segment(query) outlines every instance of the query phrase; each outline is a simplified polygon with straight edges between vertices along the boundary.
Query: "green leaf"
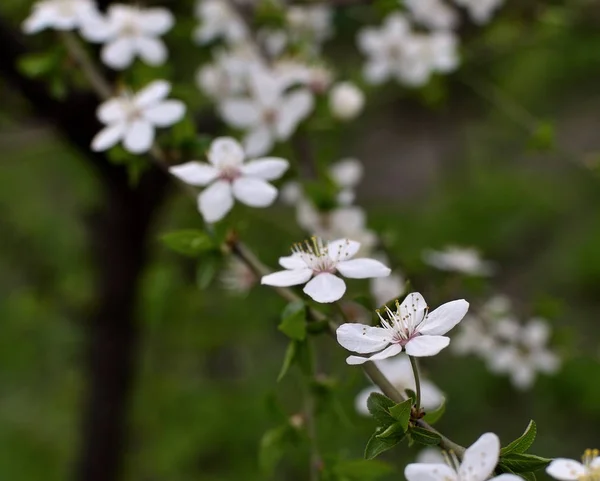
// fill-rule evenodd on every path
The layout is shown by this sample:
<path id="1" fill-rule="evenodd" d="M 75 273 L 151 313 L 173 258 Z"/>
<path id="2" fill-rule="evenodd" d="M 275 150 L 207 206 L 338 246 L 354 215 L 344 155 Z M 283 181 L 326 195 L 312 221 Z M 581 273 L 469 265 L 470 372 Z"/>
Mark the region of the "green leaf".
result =
<path id="1" fill-rule="evenodd" d="M 521 473 L 535 471 L 543 468 L 551 462 L 551 459 L 541 457 L 536 455 L 520 453 L 511 453 L 500 457 L 499 466 L 502 468 L 506 468 L 516 473 Z"/>
<path id="2" fill-rule="evenodd" d="M 277 382 L 281 381 L 284 377 L 293 363 L 296 356 L 297 348 L 297 344 L 295 341 L 291 341 L 288 345 L 285 354 L 283 363 L 277 379 Z"/>
<path id="3" fill-rule="evenodd" d="M 394 472 L 394 467 L 387 463 L 376 460 L 353 460 L 341 461 L 336 464 L 333 469 L 335 475 L 340 478 L 348 479 L 354 481 L 365 481 L 374 480 Z"/>
<path id="4" fill-rule="evenodd" d="M 377 430 L 371 437 L 368 442 L 365 449 L 364 457 L 369 460 L 373 459 L 382 453 L 390 449 L 400 442 L 404 438 L 404 433 L 401 438 L 400 436 L 388 438 L 381 438 L 377 437 L 379 433 Z"/>
<path id="5" fill-rule="evenodd" d="M 411 414 L 412 404 L 413 406 L 412 399 L 408 399 L 403 402 L 389 408 L 389 412 L 392 416 L 392 417 L 398 421 L 402 427 L 403 432 L 407 430 Z"/>
<path id="6" fill-rule="evenodd" d="M 405 433 L 407 428 L 400 422 L 395 423 L 390 425 L 382 432 L 376 435 L 379 438 L 389 438 L 396 435 Z"/>
<path id="7" fill-rule="evenodd" d="M 519 476 L 523 478 L 527 481 L 536 481 L 536 477 L 535 473 L 531 472 L 526 472 L 524 473 L 520 473 Z"/>
<path id="8" fill-rule="evenodd" d="M 324 332 L 328 332 L 330 327 L 329 322 L 328 320 L 323 320 L 321 321 L 315 321 L 308 323 L 307 322 L 306 328 L 307 332 L 311 334 L 320 334 Z"/>
<path id="9" fill-rule="evenodd" d="M 429 424 L 432 425 L 439 421 L 445 412 L 446 406 L 445 398 L 443 402 L 436 410 L 431 411 L 427 413 L 426 414 L 423 419 Z"/>
<path id="10" fill-rule="evenodd" d="M 212 240 L 207 233 L 199 230 L 182 230 L 165 234 L 161 237 L 161 241 L 169 248 L 178 253 L 192 257 L 197 257 L 202 253 L 215 248 L 215 246 Z"/>
<path id="11" fill-rule="evenodd" d="M 525 453 L 530 447 L 533 443 L 536 437 L 537 431 L 536 423 L 532 419 L 526 429 L 524 433 L 518 438 L 506 446 L 502 448 L 500 452 L 501 456 L 506 455 L 512 453 Z"/>
<path id="12" fill-rule="evenodd" d="M 533 151 L 546 152 L 551 151 L 555 146 L 556 141 L 555 128 L 554 124 L 549 121 L 540 121 L 533 132 L 531 137 L 529 140 L 529 146 Z"/>
<path id="13" fill-rule="evenodd" d="M 303 341 L 306 337 L 306 308 L 303 301 L 296 301 L 288 304 L 285 308 L 282 314 L 282 320 L 278 327 L 278 329 L 290 338 L 294 340 Z"/>
<path id="14" fill-rule="evenodd" d="M 387 426 L 396 422 L 396 421 L 390 414 L 388 410 L 396 404 L 395 402 L 380 393 L 375 392 L 371 393 L 367 401 L 367 407 L 369 411 L 380 425 Z"/>
<path id="15" fill-rule="evenodd" d="M 35 53 L 26 55 L 21 57 L 18 62 L 18 70 L 26 76 L 33 78 L 40 77 L 49 73 L 54 69 L 57 64 L 58 56 L 53 52 L 45 52 L 41 53 Z"/>
<path id="16" fill-rule="evenodd" d="M 209 256 L 203 259 L 199 265 L 196 274 L 196 283 L 199 289 L 203 290 L 207 288 L 211 285 L 220 269 L 222 264 L 222 256 L 220 254 Z"/>
<path id="17" fill-rule="evenodd" d="M 413 427 L 409 432 L 415 442 L 426 445 L 438 445 L 441 441 L 441 436 L 434 432 L 418 427 Z"/>
<path id="18" fill-rule="evenodd" d="M 406 389 L 405 392 L 408 398 L 412 400 L 412 405 L 416 404 L 416 392 L 410 389 Z"/>
<path id="19" fill-rule="evenodd" d="M 268 475 L 272 474 L 276 466 L 295 437 L 294 428 L 288 424 L 274 428 L 266 432 L 261 439 L 259 449 L 259 463 L 261 470 Z"/>

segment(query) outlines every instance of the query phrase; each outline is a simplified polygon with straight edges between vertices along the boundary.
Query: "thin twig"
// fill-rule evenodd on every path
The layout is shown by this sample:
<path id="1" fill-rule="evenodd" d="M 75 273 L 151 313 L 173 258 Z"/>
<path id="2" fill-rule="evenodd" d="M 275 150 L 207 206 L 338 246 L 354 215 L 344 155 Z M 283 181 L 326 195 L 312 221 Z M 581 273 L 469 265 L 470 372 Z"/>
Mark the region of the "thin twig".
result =
<path id="1" fill-rule="evenodd" d="M 416 358 L 412 356 L 408 356 L 410 361 L 410 363 L 412 368 L 415 381 L 416 396 L 415 403 L 417 412 L 419 412 L 421 404 L 421 390 L 420 377 L 419 373 L 418 364 Z"/>

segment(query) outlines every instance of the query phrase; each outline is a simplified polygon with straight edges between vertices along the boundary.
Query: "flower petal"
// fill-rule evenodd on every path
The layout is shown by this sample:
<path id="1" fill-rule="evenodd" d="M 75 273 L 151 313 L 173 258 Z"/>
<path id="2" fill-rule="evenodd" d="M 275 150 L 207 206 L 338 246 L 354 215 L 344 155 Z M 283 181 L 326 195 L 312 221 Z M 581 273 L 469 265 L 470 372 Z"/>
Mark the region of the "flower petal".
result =
<path id="1" fill-rule="evenodd" d="M 125 121 L 127 115 L 124 107 L 122 99 L 118 98 L 112 98 L 103 103 L 98 107 L 97 112 L 97 117 L 99 121 L 105 124 L 110 124 L 118 122 Z"/>
<path id="2" fill-rule="evenodd" d="M 272 204 L 275 200 L 277 196 L 277 189 L 267 182 L 261 179 L 249 177 L 240 177 L 233 181 L 233 195 L 241 202 L 252 207 L 266 207 Z"/>
<path id="3" fill-rule="evenodd" d="M 158 127 L 168 127 L 180 121 L 185 114 L 186 108 L 182 101 L 175 100 L 166 100 L 143 111 L 144 117 Z"/>
<path id="4" fill-rule="evenodd" d="M 211 223 L 219 221 L 230 211 L 233 206 L 234 202 L 230 183 L 224 180 L 220 180 L 215 182 L 205 189 L 198 197 L 198 207 L 206 222 Z"/>
<path id="5" fill-rule="evenodd" d="M 414 292 L 407 295 L 407 296 L 400 305 L 400 316 L 413 326 L 418 326 L 423 320 L 427 311 L 427 305 L 423 297 L 420 293 Z"/>
<path id="6" fill-rule="evenodd" d="M 167 97 L 171 90 L 171 85 L 168 81 L 162 80 L 158 80 L 150 83 L 135 95 L 134 102 L 137 107 L 144 109 L 156 104 Z"/>
<path id="7" fill-rule="evenodd" d="M 408 355 L 416 357 L 426 357 L 435 355 L 449 345 L 450 339 L 444 336 L 434 336 L 422 335 L 409 340 L 405 347 Z"/>
<path id="8" fill-rule="evenodd" d="M 444 400 L 444 396 L 441 390 L 434 384 L 430 381 L 426 380 L 421 380 L 421 399 L 422 405 L 425 410 L 434 410 L 441 406 Z"/>
<path id="9" fill-rule="evenodd" d="M 275 126 L 278 140 L 287 140 L 294 131 L 299 123 L 308 116 L 314 105 L 314 99 L 312 94 L 307 90 L 302 89 L 291 93 L 285 98 L 278 111 L 277 122 Z"/>
<path id="10" fill-rule="evenodd" d="M 96 152 L 107 150 L 117 144 L 122 138 L 126 130 L 126 124 L 122 123 L 118 123 L 109 126 L 101 130 L 94 138 L 91 145 L 92 150 Z"/>
<path id="11" fill-rule="evenodd" d="M 261 284 L 266 285 L 284 287 L 293 286 L 306 283 L 312 276 L 312 269 L 306 268 L 280 271 L 262 277 Z"/>
<path id="12" fill-rule="evenodd" d="M 214 165 L 218 167 L 230 167 L 240 165 L 244 162 L 245 155 L 244 151 L 238 141 L 231 137 L 219 137 L 212 141 L 207 156 L 209 161 Z"/>
<path id="13" fill-rule="evenodd" d="M 449 331 L 465 317 L 469 307 L 469 303 L 463 299 L 449 302 L 444 304 L 428 314 L 419 328 L 420 333 L 430 335 L 443 335 Z"/>
<path id="14" fill-rule="evenodd" d="M 155 133 L 154 128 L 150 122 L 140 119 L 131 123 L 126 132 L 123 145 L 124 145 L 125 149 L 132 153 L 137 154 L 144 153 L 150 150 L 153 142 Z"/>
<path id="15" fill-rule="evenodd" d="M 257 159 L 244 164 L 241 168 L 242 174 L 260 178 L 264 180 L 274 180 L 281 177 L 289 167 L 289 162 L 285 159 L 273 157 Z"/>
<path id="16" fill-rule="evenodd" d="M 220 114 L 227 124 L 235 128 L 246 129 L 256 125 L 260 119 L 261 111 L 260 107 L 255 101 L 247 99 L 229 99 L 222 102 L 219 107 Z"/>
<path id="17" fill-rule="evenodd" d="M 402 351 L 402 346 L 399 344 L 392 344 L 385 349 L 374 355 L 370 357 L 350 356 L 346 359 L 347 364 L 352 365 L 358 365 L 363 364 L 368 361 L 376 361 L 385 359 L 389 358 L 398 354 Z"/>
<path id="18" fill-rule="evenodd" d="M 206 186 L 217 178 L 220 172 L 213 166 L 208 164 L 195 161 L 191 161 L 180 165 L 170 167 L 169 172 L 187 184 L 198 186 Z"/>
<path id="19" fill-rule="evenodd" d="M 407 465 L 404 472 L 404 475 L 407 481 L 456 481 L 459 479 L 455 471 L 445 464 L 412 463 Z"/>
<path id="20" fill-rule="evenodd" d="M 164 8 L 157 7 L 153 8 L 149 8 L 139 13 L 143 20 L 141 26 L 145 32 L 154 35 L 162 35 L 171 29 L 174 24 L 174 18 L 170 11 Z"/>
<path id="21" fill-rule="evenodd" d="M 575 480 L 588 473 L 586 469 L 580 462 L 574 460 L 563 458 L 555 458 L 546 469 L 547 474 L 558 480 L 565 481 Z"/>
<path id="22" fill-rule="evenodd" d="M 355 241 L 345 238 L 328 242 L 327 248 L 329 255 L 335 262 L 348 260 L 354 256 L 359 250 L 361 245 L 359 242 Z"/>
<path id="23" fill-rule="evenodd" d="M 117 38 L 117 39 L 106 44 L 101 51 L 101 56 L 103 63 L 116 70 L 122 70 L 129 66 L 133 62 L 134 56 L 134 43 L 128 38 Z"/>
<path id="24" fill-rule="evenodd" d="M 248 156 L 253 157 L 263 155 L 267 153 L 272 149 L 274 142 L 273 134 L 269 128 L 263 125 L 259 125 L 248 133 L 243 140 L 244 148 Z"/>
<path id="25" fill-rule="evenodd" d="M 140 36 L 135 39 L 135 49 L 142 60 L 149 65 L 156 66 L 164 64 L 168 57 L 168 53 L 165 45 L 162 40 L 151 37 Z"/>
<path id="26" fill-rule="evenodd" d="M 330 303 L 339 300 L 344 294 L 346 290 L 346 286 L 343 280 L 336 276 L 330 273 L 320 273 L 307 283 L 303 291 L 310 297 L 317 302 L 322 303 Z"/>
<path id="27" fill-rule="evenodd" d="M 291 256 L 281 257 L 279 259 L 279 264 L 283 267 L 287 269 L 300 269 L 308 267 L 303 259 L 299 255 L 293 254 Z"/>
<path id="28" fill-rule="evenodd" d="M 344 348 L 354 352 L 363 354 L 377 352 L 385 348 L 392 340 L 392 336 L 389 330 L 378 327 L 373 327 L 359 323 L 345 323 L 337 328 L 336 333 L 338 343 Z"/>
<path id="29" fill-rule="evenodd" d="M 391 269 L 387 267 L 382 263 L 373 259 L 362 258 L 358 259 L 354 259 L 340 262 L 336 266 L 339 273 L 348 278 L 360 279 L 378 277 L 385 277 L 390 275 Z"/>
<path id="30" fill-rule="evenodd" d="M 485 433 L 473 444 L 465 451 L 462 462 L 459 469 L 459 478 L 462 480 L 485 480 L 489 478 L 498 462 L 500 451 L 500 442 L 498 436 L 493 433 Z"/>
<path id="31" fill-rule="evenodd" d="M 488 481 L 524 481 L 522 480 L 524 479 L 519 476 L 514 474 L 505 473 L 498 476 L 492 478 Z"/>

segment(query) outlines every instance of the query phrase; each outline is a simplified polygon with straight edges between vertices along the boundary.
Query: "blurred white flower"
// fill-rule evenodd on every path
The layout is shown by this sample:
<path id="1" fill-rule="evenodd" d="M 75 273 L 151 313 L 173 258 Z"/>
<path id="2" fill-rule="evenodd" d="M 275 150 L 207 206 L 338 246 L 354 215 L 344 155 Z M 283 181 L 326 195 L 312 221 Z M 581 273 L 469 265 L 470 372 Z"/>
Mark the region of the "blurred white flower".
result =
<path id="1" fill-rule="evenodd" d="M 300 39 L 304 39 L 311 40 L 318 44 L 330 38 L 333 34 L 332 23 L 332 11 L 330 6 L 324 4 L 316 5 L 293 5 L 287 8 L 286 17 L 290 32 L 295 40 Z"/>
<path id="2" fill-rule="evenodd" d="M 453 352 L 459 355 L 464 355 L 473 354 L 485 357 L 496 348 L 496 341 L 488 332 L 485 326 L 479 318 L 472 315 L 467 315 L 463 321 L 458 332 L 453 340 L 452 347 Z"/>
<path id="3" fill-rule="evenodd" d="M 219 109 L 222 117 L 230 125 L 237 128 L 249 130 L 244 139 L 245 150 L 250 156 L 262 155 L 270 151 L 276 141 L 283 141 L 288 139 L 294 132 L 299 123 L 309 115 L 313 108 L 314 102 L 313 96 L 310 91 L 304 88 L 300 88 L 288 91 L 289 83 L 265 68 L 253 68 L 249 76 L 251 96 L 226 99 L 220 104 Z"/>
<path id="4" fill-rule="evenodd" d="M 272 273 L 263 277 L 260 283 L 273 286 L 292 286 L 306 283 L 303 291 L 316 302 L 325 303 L 330 303 L 341 299 L 346 290 L 345 282 L 335 275 L 336 272 L 347 278 L 362 279 L 376 277 L 384 277 L 390 275 L 390 269 L 378 261 L 366 258 L 353 259 L 361 246 L 358 242 L 348 239 L 340 239 L 326 244 L 319 238 L 313 237 L 311 241 L 307 241 L 303 244 L 299 243 L 294 246 L 291 256 L 279 258 L 279 264 L 287 270 Z"/>
<path id="5" fill-rule="evenodd" d="M 546 470 L 547 474 L 560 481 L 594 481 L 600 478 L 600 451 L 597 449 L 587 449 L 582 457 L 582 463 L 572 459 L 560 458 L 556 458 L 547 466 Z"/>
<path id="6" fill-rule="evenodd" d="M 441 450 L 436 447 L 427 447 L 420 450 L 416 458 L 416 463 L 433 464 L 445 464 L 446 459 L 443 455 Z"/>
<path id="7" fill-rule="evenodd" d="M 212 223 L 221 220 L 233 207 L 235 199 L 251 207 L 266 207 L 272 204 L 277 196 L 277 189 L 267 181 L 279 179 L 289 167 L 288 161 L 280 158 L 271 157 L 258 159 L 245 162 L 245 153 L 241 146 L 235 139 L 227 137 L 220 137 L 212 141 L 207 157 L 210 163 L 193 161 L 169 168 L 170 172 L 187 184 L 198 186 L 208 186 L 198 197 L 198 207 L 206 222 Z"/>
<path id="8" fill-rule="evenodd" d="M 291 58 L 286 58 L 276 62 L 273 67 L 275 74 L 281 78 L 283 82 L 289 85 L 302 85 L 310 89 L 313 93 L 318 94 L 325 92 L 331 84 L 333 75 L 330 69 L 324 65 L 320 64 L 308 64 L 297 59 Z"/>
<path id="9" fill-rule="evenodd" d="M 220 276 L 221 283 L 225 289 L 235 294 L 243 295 L 249 292 L 254 285 L 258 282 L 258 278 L 252 270 L 244 263 L 232 256 L 225 267 Z"/>
<path id="10" fill-rule="evenodd" d="M 464 300 L 457 300 L 446 303 L 429 313 L 427 304 L 420 293 L 410 293 L 401 304 L 397 301 L 397 307 L 395 312 L 385 306 L 386 320 L 377 309 L 382 327 L 373 327 L 357 323 L 346 323 L 340 326 L 336 332 L 338 342 L 346 349 L 361 354 L 376 353 L 369 357 L 351 356 L 346 359 L 348 364 L 355 365 L 388 358 L 397 355 L 404 349 L 408 355 L 417 357 L 434 356 L 450 344 L 450 339 L 444 335 L 463 319 L 470 304 Z"/>
<path id="11" fill-rule="evenodd" d="M 95 1 L 91 0 L 41 0 L 34 4 L 30 15 L 23 23 L 22 28 L 25 34 L 31 34 L 37 33 L 45 29 L 53 29 L 63 31 L 73 30 L 81 27 L 87 22 L 95 19 L 101 15 L 97 9 Z"/>
<path id="12" fill-rule="evenodd" d="M 123 141 L 124 148 L 131 153 L 140 154 L 149 151 L 154 141 L 156 127 L 169 127 L 182 119 L 187 109 L 182 101 L 166 99 L 171 89 L 170 82 L 159 80 L 153 82 L 135 94 L 126 92 L 119 96 L 110 99 L 100 105 L 97 111 L 98 120 L 107 126 L 92 139 L 92 151 L 104 151 Z"/>
<path id="13" fill-rule="evenodd" d="M 385 359 L 380 361 L 375 361 L 376 366 L 397 390 L 401 393 L 408 389 L 415 391 L 416 387 L 413 373 L 410 361 L 406 356 L 401 355 L 394 358 Z M 421 379 L 421 403 L 425 411 L 434 410 L 441 406 L 444 401 L 444 396 L 440 389 L 433 383 L 426 379 Z M 376 386 L 369 386 L 361 391 L 357 396 L 355 400 L 355 406 L 358 413 L 364 415 L 368 416 L 367 401 L 371 393 L 380 391 Z"/>
<path id="14" fill-rule="evenodd" d="M 86 22 L 81 31 L 82 36 L 92 42 L 104 43 L 101 53 L 101 59 L 107 66 L 121 71 L 131 65 L 136 57 L 140 57 L 145 63 L 154 66 L 161 65 L 166 61 L 168 54 L 165 44 L 159 37 L 169 31 L 174 26 L 174 18 L 170 11 L 164 8 L 144 8 L 121 4 L 114 4 L 109 6 L 106 17 L 93 22 Z"/>
<path id="15" fill-rule="evenodd" d="M 488 276 L 493 274 L 493 267 L 490 262 L 482 260 L 479 252 L 473 248 L 465 248 L 452 246 L 448 246 L 443 250 L 438 251 L 434 250 L 424 250 L 423 255 L 424 261 L 431 266 L 441 270 L 458 272 L 464 274 L 478 276 Z"/>
<path id="16" fill-rule="evenodd" d="M 381 306 L 387 303 L 393 299 L 396 299 L 404 294 L 405 290 L 405 278 L 398 272 L 392 272 L 392 274 L 385 278 L 375 278 L 370 281 L 370 290 L 376 305 Z"/>
<path id="17" fill-rule="evenodd" d="M 405 5 L 409 11 L 412 18 L 418 23 L 426 27 L 433 29 L 438 29 L 447 30 L 456 27 L 459 19 L 456 11 L 441 0 L 404 0 Z"/>
<path id="18" fill-rule="evenodd" d="M 194 37 L 197 43 L 201 44 L 205 44 L 217 39 L 221 38 L 230 44 L 237 44 L 247 39 L 247 29 L 244 23 L 237 15 L 226 0 L 198 0 L 196 6 L 196 15 L 200 22 L 194 33 Z"/>
<path id="19" fill-rule="evenodd" d="M 362 179 L 364 171 L 364 168 L 362 164 L 358 159 L 352 158 L 347 158 L 339 161 L 332 165 L 329 169 L 331 177 L 340 190 L 337 196 L 337 200 L 340 205 L 345 206 L 354 202 L 355 196 L 354 191 Z"/>
<path id="20" fill-rule="evenodd" d="M 454 453 L 450 453 L 449 465 L 444 464 L 413 463 L 406 466 L 404 473 L 407 481 L 486 481 L 491 477 L 498 462 L 500 454 L 500 440 L 494 433 L 485 433 L 472 445 L 465 451 L 461 463 Z M 503 474 L 492 478 L 489 481 L 524 481 L 520 477 L 513 474 Z"/>
<path id="21" fill-rule="evenodd" d="M 479 24 L 484 24 L 490 21 L 494 12 L 504 3 L 504 0 L 454 0 L 456 4 L 466 9 L 473 21 Z"/>
<path id="22" fill-rule="evenodd" d="M 333 116 L 341 120 L 351 120 L 357 117 L 361 112 L 365 103 L 365 97 L 363 92 L 354 84 L 350 82 L 340 82 L 333 86 L 330 92 L 329 99 L 329 107 Z"/>

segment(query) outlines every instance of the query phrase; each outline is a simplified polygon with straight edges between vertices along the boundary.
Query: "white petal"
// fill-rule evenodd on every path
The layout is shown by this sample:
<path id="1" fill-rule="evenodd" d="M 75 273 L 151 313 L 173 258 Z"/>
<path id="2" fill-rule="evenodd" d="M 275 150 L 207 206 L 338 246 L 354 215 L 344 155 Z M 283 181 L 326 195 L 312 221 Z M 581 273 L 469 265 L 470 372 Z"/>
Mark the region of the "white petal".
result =
<path id="1" fill-rule="evenodd" d="M 345 261 L 350 259 L 359 251 L 361 243 L 345 238 L 329 242 L 327 248 L 330 258 L 336 262 L 341 261 Z"/>
<path id="2" fill-rule="evenodd" d="M 170 167 L 169 172 L 187 184 L 198 186 L 205 186 L 216 179 L 220 172 L 213 166 L 208 164 L 195 161 L 191 161 L 180 165 Z"/>
<path id="3" fill-rule="evenodd" d="M 214 165 L 218 167 L 224 166 L 227 167 L 237 166 L 242 164 L 246 155 L 238 141 L 231 137 L 218 137 L 212 141 L 207 156 L 209 161 Z"/>
<path id="4" fill-rule="evenodd" d="M 366 278 L 383 277 L 389 276 L 392 270 L 380 262 L 373 259 L 362 258 L 339 262 L 336 267 L 339 273 L 348 278 L 362 279 Z"/>
<path id="5" fill-rule="evenodd" d="M 207 187 L 198 197 L 198 207 L 206 222 L 211 223 L 219 221 L 230 211 L 233 206 L 234 201 L 230 183 L 224 180 L 220 180 Z"/>
<path id="6" fill-rule="evenodd" d="M 134 45 L 135 49 L 142 60 L 146 63 L 152 66 L 156 66 L 164 64 L 168 56 L 168 53 L 165 44 L 159 39 L 151 37 L 136 37 Z"/>
<path id="7" fill-rule="evenodd" d="M 419 328 L 420 333 L 430 335 L 443 335 L 449 331 L 465 317 L 469 307 L 469 303 L 463 299 L 446 303 L 429 313 Z"/>
<path id="8" fill-rule="evenodd" d="M 105 124 L 109 124 L 117 122 L 124 121 L 126 117 L 126 113 L 124 108 L 122 99 L 117 98 L 113 98 L 106 101 L 99 106 L 97 112 L 97 117 L 99 121 Z"/>
<path id="9" fill-rule="evenodd" d="M 244 139 L 244 147 L 248 156 L 253 157 L 263 155 L 267 153 L 272 149 L 274 141 L 273 134 L 267 126 L 259 126 L 247 134 Z"/>
<path id="10" fill-rule="evenodd" d="M 505 473 L 498 476 L 492 478 L 488 481 L 525 481 L 520 476 L 513 474 Z"/>
<path id="11" fill-rule="evenodd" d="M 427 309 L 427 305 L 423 297 L 420 293 L 413 292 L 407 295 L 407 296 L 400 305 L 400 314 L 402 318 L 407 320 L 410 325 L 415 326 L 419 325 L 425 316 Z"/>
<path id="12" fill-rule="evenodd" d="M 226 123 L 235 128 L 246 129 L 255 125 L 259 122 L 262 111 L 260 107 L 255 101 L 247 99 L 230 99 L 222 102 L 219 107 L 220 114 Z"/>
<path id="13" fill-rule="evenodd" d="M 405 478 L 409 481 L 457 481 L 458 477 L 455 471 L 445 464 L 412 463 L 407 465 L 404 472 Z"/>
<path id="14" fill-rule="evenodd" d="M 166 100 L 143 111 L 144 117 L 158 127 L 166 127 L 174 124 L 180 121 L 185 114 L 186 108 L 182 102 L 177 100 Z"/>
<path id="15" fill-rule="evenodd" d="M 279 271 L 262 277 L 261 284 L 275 286 L 284 287 L 293 286 L 306 283 L 312 277 L 312 270 L 306 267 L 302 269 L 298 269 Z"/>
<path id="16" fill-rule="evenodd" d="M 241 171 L 244 175 L 256 177 L 266 180 L 274 180 L 281 177 L 289 167 L 289 163 L 287 160 L 280 158 L 273 157 L 271 158 L 263 158 L 254 160 L 247 163 L 241 167 Z"/>
<path id="17" fill-rule="evenodd" d="M 277 135 L 279 140 L 287 140 L 295 130 L 297 126 L 302 120 L 308 116 L 314 105 L 314 99 L 312 94 L 307 90 L 299 90 L 289 94 L 280 107 L 278 113 L 276 128 Z"/>
<path id="18" fill-rule="evenodd" d="M 330 174 L 337 185 L 344 187 L 355 187 L 360 181 L 363 176 L 364 169 L 362 164 L 358 159 L 349 158 L 338 162 L 330 167 Z"/>
<path id="19" fill-rule="evenodd" d="M 587 474 L 587 469 L 579 462 L 574 460 L 563 458 L 556 458 L 550 463 L 546 469 L 547 474 L 558 480 L 565 481 L 575 480 L 584 475 Z"/>
<path id="20" fill-rule="evenodd" d="M 434 384 L 430 381 L 426 380 L 421 380 L 421 400 L 424 410 L 434 410 L 441 406 L 444 400 L 444 396 L 441 390 Z"/>
<path id="21" fill-rule="evenodd" d="M 141 12 L 142 19 L 141 26 L 145 32 L 155 35 L 162 35 L 171 29 L 174 24 L 174 18 L 170 11 L 164 8 L 150 8 Z"/>
<path id="22" fill-rule="evenodd" d="M 126 125 L 123 123 L 119 123 L 107 127 L 101 130 L 93 139 L 91 147 L 94 152 L 104 151 L 116 145 L 122 138 L 126 129 Z"/>
<path id="23" fill-rule="evenodd" d="M 600 456 L 598 456 L 591 461 L 590 466 L 592 469 L 596 469 L 600 468 Z"/>
<path id="24" fill-rule="evenodd" d="M 436 355 L 442 350 L 449 345 L 450 339 L 444 336 L 419 336 L 409 340 L 405 347 L 408 355 L 416 357 L 424 357 Z"/>
<path id="25" fill-rule="evenodd" d="M 500 442 L 498 436 L 493 433 L 485 433 L 473 444 L 465 451 L 462 462 L 459 469 L 459 476 L 462 481 L 484 481 L 489 478 L 497 464 L 500 452 Z"/>
<path id="26" fill-rule="evenodd" d="M 158 80 L 150 83 L 136 94 L 134 100 L 135 105 L 142 109 L 145 109 L 160 102 L 162 100 L 166 98 L 170 92 L 171 88 L 171 84 L 167 81 L 162 80 Z"/>
<path id="27" fill-rule="evenodd" d="M 277 189 L 267 182 L 261 179 L 249 177 L 240 177 L 233 181 L 233 193 L 236 199 L 245 204 L 252 207 L 266 207 L 272 204 L 275 200 L 277 196 Z"/>
<path id="28" fill-rule="evenodd" d="M 378 85 L 382 83 L 387 80 L 390 74 L 390 65 L 386 60 L 382 59 L 371 59 L 365 66 L 363 70 L 363 75 L 367 83 L 374 85 Z"/>
<path id="29" fill-rule="evenodd" d="M 279 258 L 279 264 L 283 267 L 287 269 L 300 269 L 308 267 L 303 259 L 299 255 L 293 254 L 294 255 Z"/>
<path id="30" fill-rule="evenodd" d="M 356 365 L 363 364 L 368 361 L 376 361 L 383 360 L 389 358 L 398 354 L 402 351 L 402 346 L 399 344 L 393 344 L 388 347 L 382 351 L 370 357 L 350 356 L 346 359 L 347 364 L 352 365 Z"/>
<path id="31" fill-rule="evenodd" d="M 327 273 L 320 273 L 307 283 L 303 290 L 307 295 L 317 302 L 322 303 L 330 303 L 339 300 L 344 294 L 346 290 L 346 286 L 343 280 L 333 274 Z"/>
<path id="32" fill-rule="evenodd" d="M 137 154 L 144 153 L 150 150 L 153 142 L 155 133 L 154 128 L 147 120 L 136 120 L 130 124 L 125 135 L 123 144 L 126 150 L 132 153 Z"/>
<path id="33" fill-rule="evenodd" d="M 367 353 L 371 353 L 379 351 L 383 349 L 392 341 L 392 337 L 390 331 L 379 327 L 373 327 L 358 323 L 345 323 L 337 328 L 336 333 L 338 343 L 343 347 L 351 351 L 362 354 Z"/>
<path id="34" fill-rule="evenodd" d="M 119 38 L 106 44 L 101 51 L 101 56 L 103 63 L 112 68 L 118 70 L 122 70 L 129 66 L 133 62 L 134 56 L 134 44 L 132 40 L 128 38 Z"/>
<path id="35" fill-rule="evenodd" d="M 37 8 L 34 5 L 34 10 L 30 16 L 23 22 L 22 27 L 24 33 L 28 34 L 32 34 L 37 33 L 43 30 L 48 27 L 51 23 L 51 19 L 46 15 L 43 8 L 40 8 L 39 3 Z"/>

